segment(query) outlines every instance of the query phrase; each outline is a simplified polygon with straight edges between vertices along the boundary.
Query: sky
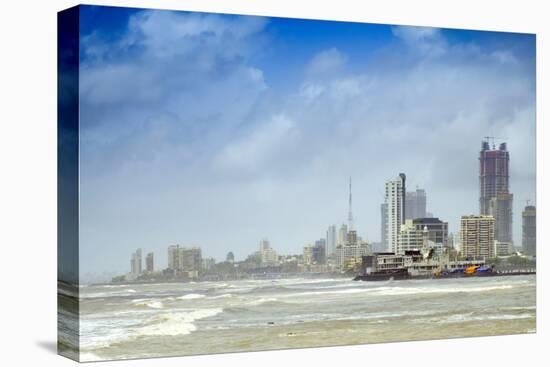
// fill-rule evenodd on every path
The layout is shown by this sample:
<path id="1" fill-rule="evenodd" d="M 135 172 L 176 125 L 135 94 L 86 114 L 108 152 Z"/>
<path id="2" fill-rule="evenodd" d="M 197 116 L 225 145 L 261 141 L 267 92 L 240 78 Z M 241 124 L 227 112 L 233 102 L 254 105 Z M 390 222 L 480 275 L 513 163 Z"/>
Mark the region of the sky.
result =
<path id="1" fill-rule="evenodd" d="M 521 212 L 527 199 L 535 204 L 535 35 L 387 25 L 88 6 L 82 6 L 80 28 L 80 274 L 130 271 L 130 254 L 138 248 L 155 254 L 156 268 L 166 268 L 168 245 L 200 246 L 204 257 L 210 256 L 221 262 L 231 250 L 239 261 L 258 249 L 260 239 L 267 238 L 280 254 L 299 254 L 305 245 L 325 236 L 328 225 L 347 222 L 349 176 L 353 178 L 353 209 L 355 229 L 367 241 L 380 241 L 380 212 L 385 182 L 405 172 L 409 189 L 426 189 L 428 211 L 448 223 L 451 232 L 457 232 L 462 215 L 479 213 L 478 157 L 484 135 L 507 142 L 510 153 L 511 191 L 514 195 L 514 241 L 521 246 Z"/>

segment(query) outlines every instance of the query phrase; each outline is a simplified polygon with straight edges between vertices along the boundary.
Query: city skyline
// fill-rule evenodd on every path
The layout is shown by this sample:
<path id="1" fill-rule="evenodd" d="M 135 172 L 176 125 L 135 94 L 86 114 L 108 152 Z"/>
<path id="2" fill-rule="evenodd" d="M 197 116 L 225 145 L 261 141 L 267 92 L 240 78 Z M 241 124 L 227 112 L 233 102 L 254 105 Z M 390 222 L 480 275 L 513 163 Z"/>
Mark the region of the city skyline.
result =
<path id="1" fill-rule="evenodd" d="M 536 205 L 535 188 L 534 39 L 532 35 L 271 18 L 110 9 L 111 15 L 102 22 L 105 29 L 90 30 L 92 20 L 106 16 L 100 8 L 90 7 L 83 12 L 81 107 L 82 140 L 81 165 L 81 272 L 124 271 L 128 266 L 128 255 L 138 247 L 155 254 L 155 263 L 165 264 L 168 245 L 201 246 L 204 255 L 222 261 L 230 250 L 239 260 L 256 250 L 259 240 L 266 237 L 278 253 L 298 253 L 307 244 L 325 236 L 328 226 L 347 223 L 349 176 L 353 177 L 353 223 L 360 236 L 370 242 L 380 241 L 380 205 L 384 199 L 384 183 L 403 171 L 407 176 L 407 188 L 420 187 L 426 191 L 429 212 L 449 224 L 449 233 L 459 231 L 461 215 L 479 214 L 478 153 L 484 135 L 504 136 L 510 152 L 510 189 L 514 194 L 514 245 L 521 245 L 521 214 L 525 199 Z M 138 80 L 117 79 L 126 72 L 139 76 Z M 186 28 L 190 24 L 198 26 L 199 33 Z M 287 74 L 285 60 L 293 64 Z M 166 75 L 179 75 L 168 83 Z M 103 259 L 106 250 L 113 256 Z"/>

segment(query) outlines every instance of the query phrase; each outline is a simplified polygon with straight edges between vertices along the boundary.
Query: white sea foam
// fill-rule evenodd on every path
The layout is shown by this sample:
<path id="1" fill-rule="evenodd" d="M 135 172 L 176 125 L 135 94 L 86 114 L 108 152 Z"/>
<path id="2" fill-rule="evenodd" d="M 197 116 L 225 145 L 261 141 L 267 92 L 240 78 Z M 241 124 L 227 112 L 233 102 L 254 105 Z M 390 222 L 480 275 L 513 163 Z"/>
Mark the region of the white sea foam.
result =
<path id="1" fill-rule="evenodd" d="M 156 309 L 160 309 L 163 308 L 163 304 L 161 301 L 152 299 L 140 299 L 136 300 L 131 301 L 135 306 L 140 307 L 147 307 Z"/>
<path id="2" fill-rule="evenodd" d="M 443 319 L 437 320 L 436 322 L 445 324 L 446 323 L 459 323 L 473 321 L 501 320 L 511 320 L 533 318 L 535 315 L 524 313 L 526 314 L 504 314 L 482 315 L 475 315 L 472 313 L 467 313 L 465 314 L 458 314 L 447 317 Z M 430 321 L 435 321 L 434 319 Z"/>
<path id="3" fill-rule="evenodd" d="M 389 287 L 382 289 L 377 290 L 377 294 L 382 295 L 409 295 L 420 294 L 443 293 L 457 293 L 464 292 L 468 293 L 475 292 L 485 292 L 499 290 L 511 289 L 513 287 L 510 285 L 501 285 L 499 286 L 475 287 L 463 287 L 441 288 L 416 288 L 394 287 Z"/>
<path id="4" fill-rule="evenodd" d="M 149 321 L 150 324 L 137 330 L 135 334 L 142 336 L 160 336 L 164 335 L 168 336 L 183 335 L 189 334 L 197 329 L 194 323 L 195 321 L 209 317 L 212 317 L 224 311 L 220 308 L 213 308 L 211 309 L 204 309 L 192 311 L 188 311 L 165 313 L 152 317 Z"/>
<path id="5" fill-rule="evenodd" d="M 229 298 L 234 297 L 234 295 L 229 293 L 225 293 L 227 294 L 222 294 L 217 296 L 213 296 L 212 299 L 214 299 Z"/>
<path id="6" fill-rule="evenodd" d="M 205 298 L 206 296 L 202 294 L 199 294 L 192 293 L 178 297 L 177 298 L 177 299 L 182 300 L 187 300 L 198 299 Z"/>
<path id="7" fill-rule="evenodd" d="M 278 300 L 275 298 L 261 298 L 257 299 L 247 303 L 247 305 L 250 305 L 255 306 L 270 302 L 275 302 Z"/>

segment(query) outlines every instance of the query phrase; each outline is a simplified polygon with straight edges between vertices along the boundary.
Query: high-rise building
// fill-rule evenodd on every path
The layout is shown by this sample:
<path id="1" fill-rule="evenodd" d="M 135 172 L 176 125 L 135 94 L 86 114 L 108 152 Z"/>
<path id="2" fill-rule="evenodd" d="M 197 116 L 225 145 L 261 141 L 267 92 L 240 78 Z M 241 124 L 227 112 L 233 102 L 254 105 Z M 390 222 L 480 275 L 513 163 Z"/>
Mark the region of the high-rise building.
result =
<path id="1" fill-rule="evenodd" d="M 406 205 L 405 201 L 406 185 L 406 176 L 404 173 L 400 173 L 396 179 L 386 182 L 385 187 L 385 204 L 387 205 L 386 218 L 386 236 L 388 244 L 388 250 L 392 252 L 397 252 L 401 225 L 405 223 L 405 217 Z"/>
<path id="2" fill-rule="evenodd" d="M 181 266 L 183 271 L 199 271 L 202 267 L 202 258 L 201 249 L 198 247 L 184 248 L 180 248 L 179 259 Z"/>
<path id="3" fill-rule="evenodd" d="M 432 218 L 418 218 L 411 220 L 416 229 L 423 230 L 424 228 L 428 228 L 428 239 L 436 244 L 446 247 L 449 246 L 448 239 L 448 223 L 442 221 L 438 218 Z"/>
<path id="4" fill-rule="evenodd" d="M 168 247 L 168 268 L 172 270 L 176 270 L 180 268 L 179 263 L 179 255 L 178 257 L 179 251 L 179 245 L 172 245 Z"/>
<path id="5" fill-rule="evenodd" d="M 327 256 L 335 254 L 334 253 L 336 248 L 337 240 L 336 226 L 334 225 L 330 225 L 327 230 L 326 237 L 326 249 L 325 251 Z"/>
<path id="6" fill-rule="evenodd" d="M 365 242 L 361 242 L 363 243 L 347 244 L 343 246 L 339 246 L 336 251 L 336 266 L 337 264 L 342 270 L 347 262 L 359 262 L 363 256 L 368 255 L 372 253 L 370 246 Z"/>
<path id="7" fill-rule="evenodd" d="M 500 242 L 513 243 L 512 231 L 513 217 L 512 213 L 513 213 L 513 194 L 500 193 L 490 201 L 490 212 L 495 218 L 495 239 Z"/>
<path id="8" fill-rule="evenodd" d="M 149 272 L 154 272 L 154 254 L 155 253 L 151 252 L 146 255 L 146 271 Z"/>
<path id="9" fill-rule="evenodd" d="M 348 230 L 347 236 L 346 245 L 356 245 L 359 241 L 359 239 L 355 230 L 350 230 L 349 232 Z"/>
<path id="10" fill-rule="evenodd" d="M 260 252 L 264 250 L 266 250 L 270 248 L 270 243 L 268 239 L 262 239 L 259 244 L 260 250 Z"/>
<path id="11" fill-rule="evenodd" d="M 339 229 L 338 233 L 337 242 L 337 246 L 344 246 L 347 241 L 348 232 L 348 228 L 346 224 L 342 224 Z"/>
<path id="12" fill-rule="evenodd" d="M 401 225 L 400 232 L 400 236 L 397 249 L 396 254 L 405 254 L 405 251 L 416 250 L 420 250 L 424 243 L 424 237 L 428 235 L 428 228 L 419 228 L 414 224 L 412 219 L 406 219 L 405 224 Z"/>
<path id="13" fill-rule="evenodd" d="M 353 222 L 354 220 L 352 212 L 352 179 L 350 176 L 349 181 L 349 201 L 348 206 L 349 204 L 348 211 L 348 228 L 350 231 L 354 229 L 354 224 Z"/>
<path id="14" fill-rule="evenodd" d="M 303 263 L 306 265 L 312 265 L 313 263 L 313 245 L 309 244 L 307 244 L 303 249 Z"/>
<path id="15" fill-rule="evenodd" d="M 321 238 L 321 239 L 315 241 L 315 245 L 316 251 L 320 251 L 318 249 L 321 247 L 323 247 L 323 257 L 327 256 L 326 255 L 326 251 L 327 243 L 325 238 Z M 324 263 L 324 260 L 323 261 Z"/>
<path id="16" fill-rule="evenodd" d="M 463 256 L 471 258 L 493 258 L 495 255 L 495 240 L 494 236 L 495 220 L 493 216 L 479 215 L 461 216 L 461 247 Z"/>
<path id="17" fill-rule="evenodd" d="M 506 242 L 513 243 L 512 235 L 513 201 L 513 197 L 509 190 L 509 163 L 510 157 L 506 143 L 500 143 L 498 151 L 494 145 L 491 149 L 488 140 L 483 141 L 479 159 L 480 163 L 480 215 L 492 215 L 495 219 L 495 239 L 500 242 Z"/>
<path id="18" fill-rule="evenodd" d="M 455 233 L 451 233 L 448 240 L 449 245 L 451 245 L 457 252 L 461 252 L 461 236 L 460 232 L 453 232 Z"/>
<path id="19" fill-rule="evenodd" d="M 173 245 L 168 247 L 168 268 L 175 271 L 183 271 L 187 272 L 192 271 L 197 271 L 201 270 L 202 266 L 202 255 L 200 247 L 181 247 L 178 245 Z"/>
<path id="20" fill-rule="evenodd" d="M 416 191 L 410 192 L 406 192 L 405 201 L 405 219 L 426 218 L 426 193 L 424 189 L 418 189 L 417 187 Z"/>
<path id="21" fill-rule="evenodd" d="M 522 213 L 522 246 L 523 252 L 527 255 L 532 256 L 536 256 L 536 207 L 534 206 L 527 205 Z"/>
<path id="22" fill-rule="evenodd" d="M 277 263 L 278 261 L 278 256 L 276 251 L 270 246 L 270 242 L 266 239 L 262 239 L 260 242 L 260 251 L 261 263 L 265 265 L 273 265 Z"/>
<path id="23" fill-rule="evenodd" d="M 131 255 L 131 273 L 136 276 L 142 273 L 142 251 L 139 247 L 134 254 Z"/>
<path id="24" fill-rule="evenodd" d="M 381 243 L 383 247 L 384 250 L 388 248 L 387 230 L 387 210 L 388 206 L 386 203 L 382 203 L 380 208 L 381 212 L 381 231 L 380 229 L 381 235 Z"/>
<path id="25" fill-rule="evenodd" d="M 326 254 L 325 252 L 326 246 L 323 241 L 316 241 L 316 245 L 307 244 L 309 245 L 304 246 L 303 253 L 303 261 L 305 265 L 320 265 L 326 263 Z"/>
<path id="26" fill-rule="evenodd" d="M 208 271 L 212 269 L 214 267 L 215 263 L 215 259 L 211 257 L 207 257 L 202 259 L 202 268 L 204 271 Z"/>

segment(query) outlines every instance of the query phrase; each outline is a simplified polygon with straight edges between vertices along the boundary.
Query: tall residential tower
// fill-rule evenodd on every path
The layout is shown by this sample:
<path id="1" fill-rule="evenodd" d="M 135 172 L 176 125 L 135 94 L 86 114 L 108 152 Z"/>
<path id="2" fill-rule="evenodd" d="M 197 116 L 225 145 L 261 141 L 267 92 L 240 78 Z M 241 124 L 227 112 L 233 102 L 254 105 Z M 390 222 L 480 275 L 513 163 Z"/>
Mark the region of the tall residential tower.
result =
<path id="1" fill-rule="evenodd" d="M 334 225 L 330 225 L 327 230 L 326 237 L 326 255 L 328 256 L 334 254 L 335 250 L 336 250 L 337 240 L 336 226 Z"/>
<path id="2" fill-rule="evenodd" d="M 406 192 L 405 201 L 406 202 L 405 207 L 406 208 L 405 215 L 405 219 L 427 218 L 426 205 L 426 193 L 424 189 L 417 188 L 416 191 Z"/>
<path id="3" fill-rule="evenodd" d="M 522 249 L 525 254 L 531 256 L 536 256 L 536 206 L 527 205 L 522 213 Z"/>
<path id="4" fill-rule="evenodd" d="M 388 181 L 385 185 L 386 223 L 386 237 L 388 244 L 388 251 L 397 252 L 400 232 L 402 224 L 405 224 L 405 215 L 406 205 L 405 201 L 406 185 L 406 176 L 404 173 L 400 173 L 396 179 Z"/>

